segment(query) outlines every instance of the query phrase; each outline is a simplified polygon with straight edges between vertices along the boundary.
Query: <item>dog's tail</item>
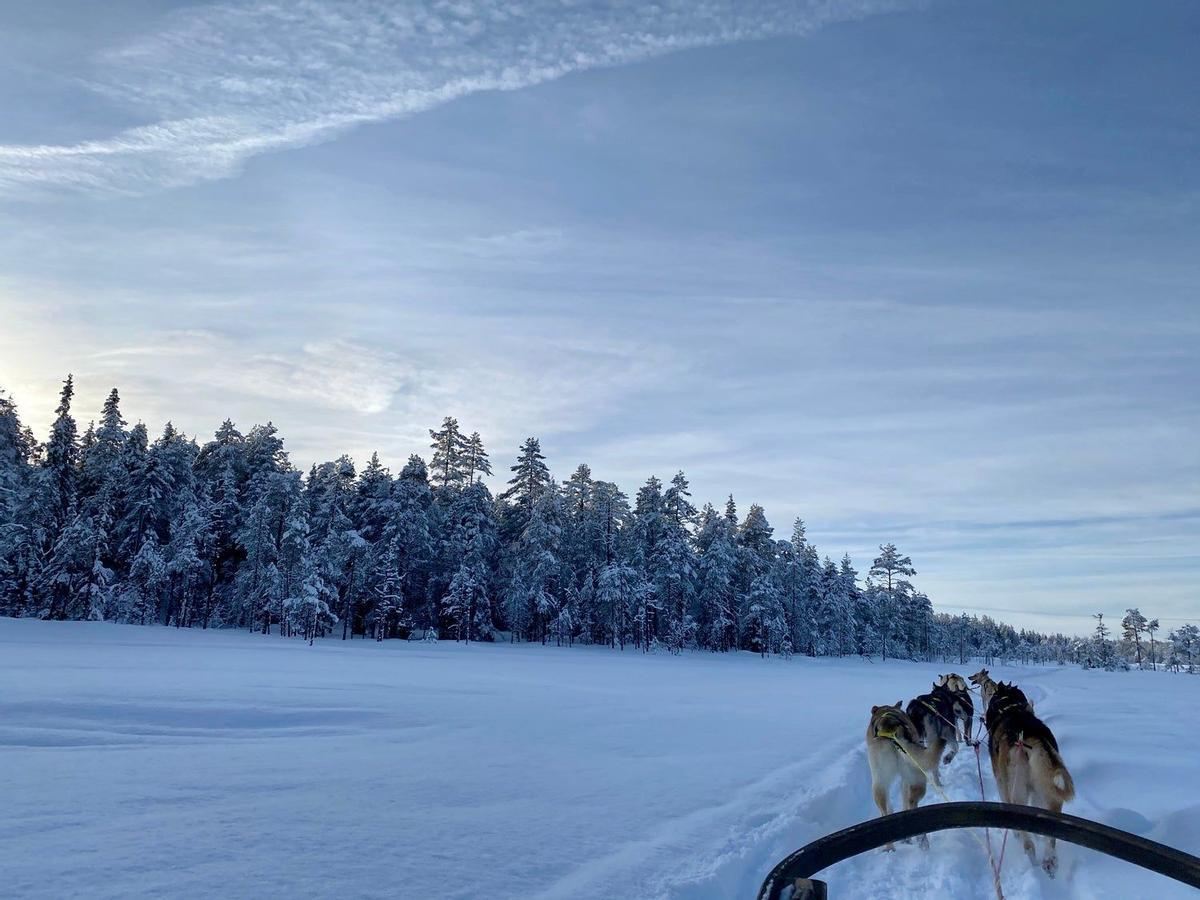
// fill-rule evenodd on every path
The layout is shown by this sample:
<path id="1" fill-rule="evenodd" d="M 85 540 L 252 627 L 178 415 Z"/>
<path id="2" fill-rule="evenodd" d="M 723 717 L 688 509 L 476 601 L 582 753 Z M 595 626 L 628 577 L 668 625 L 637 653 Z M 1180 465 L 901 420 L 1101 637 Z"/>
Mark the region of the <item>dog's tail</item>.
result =
<path id="1" fill-rule="evenodd" d="M 1075 795 L 1075 787 L 1070 773 L 1053 743 L 1034 736 L 1027 736 L 1023 739 L 1029 749 L 1029 757 L 1035 780 L 1047 793 L 1053 793 L 1059 801 L 1064 803 L 1073 799 Z"/>

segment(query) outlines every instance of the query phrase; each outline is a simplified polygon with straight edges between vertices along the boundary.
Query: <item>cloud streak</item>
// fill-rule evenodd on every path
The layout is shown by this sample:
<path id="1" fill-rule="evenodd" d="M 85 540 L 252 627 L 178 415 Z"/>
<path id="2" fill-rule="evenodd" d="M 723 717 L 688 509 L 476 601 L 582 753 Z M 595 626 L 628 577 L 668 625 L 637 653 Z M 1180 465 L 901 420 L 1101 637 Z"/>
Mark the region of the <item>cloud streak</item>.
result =
<path id="1" fill-rule="evenodd" d="M 0 196 L 27 196 L 67 189 L 91 193 L 137 194 L 235 175 L 253 156 L 328 140 L 354 126 L 409 116 L 478 91 L 520 89 L 586 69 L 624 64 L 678 50 L 783 35 L 803 35 L 830 24 L 913 6 L 911 0 L 769 0 L 744 4 L 719 0 L 664 0 L 658 3 L 620 2 L 597 6 L 572 0 L 537 0 L 505 5 L 476 0 L 392 3 L 376 0 L 300 0 L 288 3 L 225 4 L 184 10 L 168 16 L 158 30 L 102 55 L 87 86 L 149 121 L 110 136 L 73 144 L 0 145 Z"/>

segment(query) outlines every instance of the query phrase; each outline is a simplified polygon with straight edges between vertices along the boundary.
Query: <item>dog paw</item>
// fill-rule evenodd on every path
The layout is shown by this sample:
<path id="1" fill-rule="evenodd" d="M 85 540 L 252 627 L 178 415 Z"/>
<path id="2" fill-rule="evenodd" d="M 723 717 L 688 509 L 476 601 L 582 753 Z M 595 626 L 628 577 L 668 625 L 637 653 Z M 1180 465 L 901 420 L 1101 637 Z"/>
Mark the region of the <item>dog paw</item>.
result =
<path id="1" fill-rule="evenodd" d="M 1046 873 L 1050 878 L 1054 878 L 1056 874 L 1058 866 L 1058 862 L 1057 857 L 1048 857 L 1042 862 L 1042 867 Z"/>
<path id="2" fill-rule="evenodd" d="M 927 835 L 922 834 L 918 838 L 917 842 L 919 847 L 923 850 L 929 850 L 930 845 L 929 840 Z"/>
<path id="3" fill-rule="evenodd" d="M 882 848 L 882 852 L 889 853 L 894 853 L 896 849 L 894 845 L 889 843 Z"/>

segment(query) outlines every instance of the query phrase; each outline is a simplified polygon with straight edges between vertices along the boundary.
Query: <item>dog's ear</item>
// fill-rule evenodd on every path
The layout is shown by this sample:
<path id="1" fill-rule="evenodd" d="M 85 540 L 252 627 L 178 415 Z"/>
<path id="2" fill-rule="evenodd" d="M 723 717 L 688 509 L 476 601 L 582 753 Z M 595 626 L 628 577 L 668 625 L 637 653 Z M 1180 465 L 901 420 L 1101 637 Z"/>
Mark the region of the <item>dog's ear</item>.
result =
<path id="1" fill-rule="evenodd" d="M 898 709 L 902 708 L 902 701 L 898 701 L 894 704 L 894 708 Z"/>
<path id="2" fill-rule="evenodd" d="M 871 711 L 872 715 L 876 714 L 881 708 L 881 707 L 872 705 Z"/>

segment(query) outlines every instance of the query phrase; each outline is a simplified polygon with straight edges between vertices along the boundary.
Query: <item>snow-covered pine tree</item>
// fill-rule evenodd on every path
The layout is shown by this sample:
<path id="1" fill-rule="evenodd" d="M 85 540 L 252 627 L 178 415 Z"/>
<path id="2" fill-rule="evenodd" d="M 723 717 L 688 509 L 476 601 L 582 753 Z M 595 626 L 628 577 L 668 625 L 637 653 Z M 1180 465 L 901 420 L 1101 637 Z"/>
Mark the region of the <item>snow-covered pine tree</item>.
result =
<path id="1" fill-rule="evenodd" d="M 464 462 L 466 473 L 466 481 L 469 483 L 476 480 L 481 480 L 483 476 L 492 474 L 492 468 L 481 438 L 478 432 L 473 432 L 467 440 L 464 452 Z"/>
<path id="2" fill-rule="evenodd" d="M 429 431 L 433 453 L 430 464 L 432 479 L 437 487 L 444 490 L 454 487 L 461 487 L 469 478 L 469 466 L 468 459 L 470 451 L 468 441 L 461 433 L 457 419 L 447 416 L 443 421 L 441 429 Z"/>
<path id="3" fill-rule="evenodd" d="M 907 604 L 912 585 L 906 579 L 916 573 L 910 557 L 901 556 L 894 543 L 879 546 L 881 553 L 873 562 L 869 573 L 871 577 L 880 579 L 876 586 L 876 613 L 882 658 L 886 660 L 889 647 L 907 647 L 909 637 L 908 630 Z"/>
<path id="4" fill-rule="evenodd" d="M 1128 608 L 1121 622 L 1122 634 L 1128 648 L 1132 648 L 1135 652 L 1135 662 L 1139 669 L 1142 664 L 1142 658 L 1140 638 L 1146 630 L 1148 622 L 1138 608 Z"/>

